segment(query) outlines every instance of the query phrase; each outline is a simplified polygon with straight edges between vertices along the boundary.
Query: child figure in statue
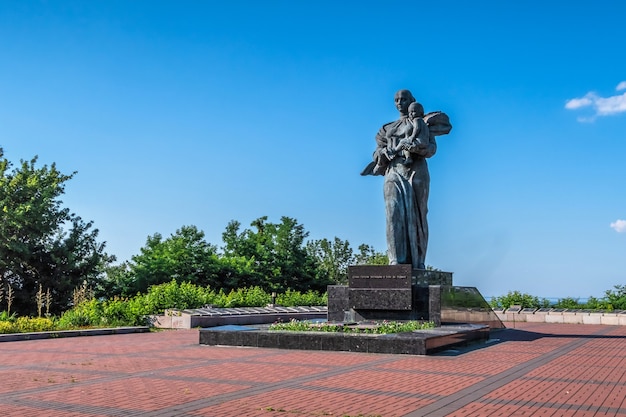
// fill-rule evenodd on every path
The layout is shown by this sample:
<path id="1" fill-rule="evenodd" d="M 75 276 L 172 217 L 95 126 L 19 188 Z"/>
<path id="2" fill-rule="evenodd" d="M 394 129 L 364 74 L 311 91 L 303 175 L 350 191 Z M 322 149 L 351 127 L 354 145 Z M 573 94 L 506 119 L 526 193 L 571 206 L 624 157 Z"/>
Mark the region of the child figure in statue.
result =
<path id="1" fill-rule="evenodd" d="M 426 127 L 424 120 L 423 121 L 424 111 L 423 107 L 419 102 L 414 102 L 409 105 L 408 112 L 411 129 L 406 129 L 405 138 L 400 140 L 394 150 L 396 152 L 402 151 L 402 153 L 405 159 L 403 163 L 405 165 L 411 165 L 413 161 L 410 153 L 409 148 L 425 149 L 428 144 L 423 142 L 420 135 Z"/>

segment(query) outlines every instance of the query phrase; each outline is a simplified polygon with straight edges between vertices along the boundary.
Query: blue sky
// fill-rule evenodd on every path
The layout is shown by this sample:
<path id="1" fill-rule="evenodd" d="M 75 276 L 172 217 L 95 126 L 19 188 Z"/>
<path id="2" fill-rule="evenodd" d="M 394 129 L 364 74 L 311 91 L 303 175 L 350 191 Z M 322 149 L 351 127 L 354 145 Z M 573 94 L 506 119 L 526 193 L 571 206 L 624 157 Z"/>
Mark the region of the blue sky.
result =
<path id="1" fill-rule="evenodd" d="M 298 219 L 314 239 L 340 237 L 355 247 L 364 242 L 385 251 L 382 178 L 359 176 L 374 150 L 374 136 L 381 125 L 398 118 L 392 101 L 396 89 L 409 88 L 427 111 L 444 110 L 455 128 L 438 141 L 438 153 L 431 159 L 430 240 L 427 264 L 454 273 L 455 285 L 477 286 L 486 297 L 517 290 L 544 297 L 598 297 L 616 284 L 626 284 L 626 166 L 626 66 L 623 27 L 626 3 L 618 1 L 569 2 L 564 6 L 542 1 L 425 2 L 333 1 L 24 1 L 0 1 L 0 145 L 13 162 L 39 155 L 40 164 L 56 163 L 61 172 L 79 171 L 67 185 L 63 203 L 86 220 L 93 220 L 108 248 L 121 262 L 138 253 L 149 234 L 170 235 L 183 225 L 195 225 L 206 233 L 209 242 L 219 245 L 226 224 L 234 218 L 245 226 L 262 215 L 277 223 L 282 215 Z"/>

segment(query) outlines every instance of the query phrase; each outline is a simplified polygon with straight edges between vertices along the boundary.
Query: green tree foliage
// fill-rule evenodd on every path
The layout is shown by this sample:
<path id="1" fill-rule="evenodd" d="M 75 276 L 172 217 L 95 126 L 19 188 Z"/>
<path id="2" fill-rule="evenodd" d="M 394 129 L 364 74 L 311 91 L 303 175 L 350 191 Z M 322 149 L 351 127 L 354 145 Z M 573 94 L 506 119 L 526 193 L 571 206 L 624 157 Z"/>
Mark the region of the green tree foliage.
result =
<path id="1" fill-rule="evenodd" d="M 173 280 L 178 283 L 186 282 L 202 286 L 209 286 L 215 288 L 230 289 L 249 284 L 255 275 L 251 261 L 240 257 L 225 258 L 218 255 L 215 246 L 206 242 L 204 232 L 198 230 L 196 226 L 183 226 L 169 237 L 165 239 L 158 233 L 148 237 L 145 246 L 140 249 L 140 254 L 133 256 L 131 261 L 107 269 L 107 279 L 100 288 L 99 295 L 108 296 L 116 295 L 127 296 L 147 292 L 151 286 L 169 282 Z"/>
<path id="2" fill-rule="evenodd" d="M 256 281 L 248 285 L 258 285 L 266 290 L 282 292 L 290 288 L 295 290 L 302 291 L 312 290 L 323 291 L 331 281 L 326 277 L 317 275 L 317 261 L 305 248 L 304 241 L 308 235 L 303 226 L 297 223 L 295 219 L 283 216 L 280 223 L 269 223 L 266 216 L 254 220 L 250 225 L 255 229 L 245 229 L 240 232 L 240 223 L 236 221 L 231 221 L 223 234 L 224 248 L 224 257 L 241 257 L 253 260 L 253 267 L 256 273 Z"/>
<path id="3" fill-rule="evenodd" d="M 336 237 L 331 241 L 326 238 L 307 242 L 306 247 L 309 254 L 318 260 L 318 276 L 327 278 L 334 283 L 346 283 L 348 279 L 348 266 L 354 263 L 355 257 L 348 241 Z"/>
<path id="4" fill-rule="evenodd" d="M 602 310 L 606 311 L 619 310 L 626 310 L 626 285 L 615 285 L 613 289 L 605 291 L 605 296 L 599 299 L 595 297 L 591 296 L 584 302 L 580 302 L 580 298 L 567 297 L 559 299 L 553 304 L 546 298 L 539 299 L 538 297 L 516 291 L 510 292 L 506 295 L 493 298 L 490 303 L 493 308 L 507 308 L 513 305 L 519 305 L 530 308 L 542 308 L 577 309 Z"/>
<path id="5" fill-rule="evenodd" d="M 251 228 L 241 230 L 241 224 L 233 219 L 222 234 L 224 245 L 222 253 L 218 253 L 215 246 L 206 242 L 204 233 L 193 226 L 184 226 L 169 237 L 165 239 L 158 233 L 148 237 L 145 245 L 132 260 L 119 265 L 106 267 L 106 278 L 95 291 L 97 295 L 103 297 L 119 296 L 126 297 L 139 293 L 145 293 L 149 287 L 174 280 L 179 283 L 186 282 L 226 291 L 247 287 L 260 287 L 267 291 L 282 293 L 288 290 L 305 291 L 313 290 L 323 292 L 329 284 L 346 282 L 348 265 L 354 263 L 387 264 L 387 257 L 367 245 L 359 245 L 359 253 L 355 256 L 349 242 L 335 237 L 333 241 L 323 239 L 304 243 L 308 233 L 294 218 L 282 217 L 280 223 L 268 222 L 265 216 L 252 221 Z"/>
<path id="6" fill-rule="evenodd" d="M 376 251 L 372 246 L 365 244 L 361 244 L 358 248 L 358 252 L 355 257 L 355 263 L 358 265 L 388 265 L 389 262 L 388 257 L 385 253 Z"/>
<path id="7" fill-rule="evenodd" d="M 101 277 L 103 267 L 114 259 L 104 252 L 104 244 L 97 241 L 98 231 L 91 222 L 87 223 L 64 207 L 59 197 L 64 193 L 64 184 L 76 174 L 66 175 L 57 170 L 56 165 L 36 167 L 37 157 L 27 161 L 21 161 L 18 167 L 13 168 L 0 148 L 0 283 L 7 291 L 10 286 L 15 296 L 12 309 L 21 315 L 35 314 L 36 310 L 35 296 L 41 285 L 44 291 L 50 290 L 52 299 L 51 312 L 57 313 L 67 308 L 71 303 L 72 290 L 83 282 L 95 285 Z"/>
<path id="8" fill-rule="evenodd" d="M 523 308 L 539 308 L 548 306 L 549 302 L 544 299 L 540 301 L 538 297 L 515 290 L 507 293 L 507 295 L 495 297 L 489 302 L 493 308 L 508 308 L 513 305 L 519 305 Z"/>
<path id="9" fill-rule="evenodd" d="M 589 297 L 586 304 L 580 308 L 604 310 L 608 311 L 617 310 L 626 310 L 626 285 L 616 285 L 610 290 L 606 290 L 604 298 L 598 299 L 594 297 Z"/>
<path id="10" fill-rule="evenodd" d="M 332 242 L 327 239 L 305 242 L 308 232 L 294 218 L 282 217 L 280 223 L 268 222 L 267 217 L 261 217 L 251 222 L 251 228 L 241 229 L 241 224 L 236 220 L 230 221 L 222 235 L 224 245 L 220 254 L 215 246 L 206 242 L 204 233 L 193 226 L 184 226 L 165 240 L 159 232 L 148 237 L 145 246 L 128 262 L 106 268 L 106 277 L 96 289 L 96 294 L 101 297 L 121 296 L 125 297 L 147 292 L 150 287 L 173 280 L 179 283 L 186 282 L 225 291 L 247 287 L 259 287 L 266 291 L 282 293 L 288 290 L 324 292 L 328 284 L 345 282 L 347 278 L 347 266 L 352 263 L 387 264 L 387 257 L 367 245 L 361 245 L 356 257 L 348 242 L 335 237 Z"/>
<path id="11" fill-rule="evenodd" d="M 560 299 L 551 307 L 562 309 L 575 309 L 584 308 L 584 305 L 580 303 L 578 298 L 566 297 L 561 299 Z"/>
<path id="12" fill-rule="evenodd" d="M 161 235 L 157 233 L 148 237 L 145 246 L 140 250 L 140 254 L 132 257 L 132 269 L 134 277 L 132 292 L 144 292 L 149 286 L 168 282 L 172 279 L 179 283 L 186 281 L 196 284 L 207 285 L 211 283 L 215 267 L 211 264 L 212 256 L 216 254 L 216 248 L 205 241 L 203 232 L 198 230 L 195 226 L 184 226 L 164 241 Z"/>
<path id="13" fill-rule="evenodd" d="M 104 271 L 105 273 L 105 277 L 99 284 L 99 286 L 94 289 L 96 296 L 106 298 L 117 296 L 128 296 L 133 294 L 132 290 L 134 278 L 132 274 L 131 265 L 130 261 L 126 261 L 117 265 L 107 265 Z"/>
<path id="14" fill-rule="evenodd" d="M 348 241 L 335 237 L 332 241 L 325 238 L 307 242 L 306 248 L 310 255 L 317 259 L 318 267 L 318 275 L 322 277 L 327 277 L 331 282 L 339 284 L 345 284 L 348 280 L 348 266 L 353 265 L 388 265 L 388 257 L 384 253 L 375 251 L 372 246 L 365 244 L 359 245 L 356 255 Z"/>
<path id="15" fill-rule="evenodd" d="M 615 285 L 613 290 L 609 290 L 605 291 L 605 297 L 610 308 L 616 310 L 626 310 L 626 285 Z"/>

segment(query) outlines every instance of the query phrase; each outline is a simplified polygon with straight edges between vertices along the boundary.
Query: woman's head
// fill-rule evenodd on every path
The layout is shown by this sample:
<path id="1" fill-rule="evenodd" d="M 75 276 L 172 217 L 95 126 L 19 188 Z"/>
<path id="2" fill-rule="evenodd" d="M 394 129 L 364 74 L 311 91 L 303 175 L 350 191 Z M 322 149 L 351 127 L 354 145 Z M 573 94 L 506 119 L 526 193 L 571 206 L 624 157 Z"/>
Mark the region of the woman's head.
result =
<path id="1" fill-rule="evenodd" d="M 408 108 L 410 104 L 416 101 L 412 94 L 409 90 L 399 90 L 395 95 L 394 100 L 397 110 L 403 115 L 408 115 Z"/>

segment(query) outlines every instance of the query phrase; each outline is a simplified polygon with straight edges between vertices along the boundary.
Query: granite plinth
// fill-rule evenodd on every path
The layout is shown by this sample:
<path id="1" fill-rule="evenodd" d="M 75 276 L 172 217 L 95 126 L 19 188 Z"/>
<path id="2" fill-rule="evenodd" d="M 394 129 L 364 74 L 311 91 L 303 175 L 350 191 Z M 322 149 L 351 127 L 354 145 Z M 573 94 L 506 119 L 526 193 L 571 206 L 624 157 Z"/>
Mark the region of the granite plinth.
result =
<path id="1" fill-rule="evenodd" d="M 330 321 L 337 321 L 335 322 L 343 321 L 345 316 L 345 312 L 349 311 L 350 309 L 348 286 L 342 285 L 331 285 L 327 287 L 328 303 L 328 312 L 327 319 Z"/>
<path id="2" fill-rule="evenodd" d="M 382 335 L 368 334 L 314 332 L 269 331 L 265 326 L 250 327 L 244 330 L 232 330 L 216 328 L 200 329 L 199 344 L 274 348 L 287 349 L 339 351 L 398 354 L 426 355 L 451 347 L 467 344 L 474 341 L 487 340 L 489 336 L 489 326 L 479 325 L 465 324 L 467 325 L 445 326 L 435 329 Z"/>
<path id="3" fill-rule="evenodd" d="M 349 287 L 354 289 L 359 288 L 382 288 L 411 289 L 411 265 L 386 265 L 382 266 L 366 265 L 359 265 L 357 266 L 349 266 L 348 271 Z"/>
<path id="4" fill-rule="evenodd" d="M 352 289 L 346 286 L 328 286 L 328 320 L 337 322 L 344 321 L 391 320 L 428 320 L 439 323 L 436 319 L 440 310 L 431 311 L 431 304 L 439 309 L 439 304 L 432 304 L 430 300 L 431 296 L 429 287 L 419 287 L 413 284 L 409 290 L 399 289 Z M 440 291 L 434 291 L 432 296 L 439 297 Z"/>
<path id="5" fill-rule="evenodd" d="M 412 292 L 410 286 L 409 289 L 399 289 L 381 288 L 371 289 L 349 288 L 349 305 L 352 309 L 359 310 L 412 310 Z"/>
<path id="6" fill-rule="evenodd" d="M 355 291 L 345 286 L 328 286 L 329 299 L 328 320 L 337 322 L 346 320 L 353 321 L 382 320 L 423 320 L 432 321 L 435 325 L 461 323 L 487 324 L 494 329 L 505 327 L 498 316 L 480 293 L 475 287 L 447 286 L 432 285 L 427 287 L 420 286 L 413 284 L 411 290 L 411 308 L 402 310 L 397 307 L 401 305 L 398 301 L 381 303 L 377 292 L 381 289 L 373 289 L 358 294 L 361 298 L 371 297 L 366 300 L 361 300 L 359 305 L 352 303 L 351 294 Z M 383 304 L 386 308 L 380 308 Z M 368 308 L 357 308 L 363 306 Z"/>
<path id="7" fill-rule="evenodd" d="M 356 311 L 367 310 L 411 310 L 413 306 L 413 293 L 411 289 L 411 265 L 357 265 L 348 267 L 348 304 L 351 309 Z"/>
<path id="8" fill-rule="evenodd" d="M 383 266 L 359 265 L 349 267 L 348 272 L 349 285 L 348 290 L 349 307 L 354 310 L 412 310 L 411 265 L 391 265 Z"/>

